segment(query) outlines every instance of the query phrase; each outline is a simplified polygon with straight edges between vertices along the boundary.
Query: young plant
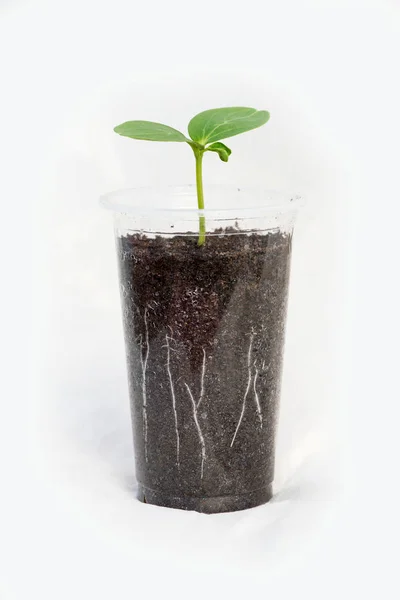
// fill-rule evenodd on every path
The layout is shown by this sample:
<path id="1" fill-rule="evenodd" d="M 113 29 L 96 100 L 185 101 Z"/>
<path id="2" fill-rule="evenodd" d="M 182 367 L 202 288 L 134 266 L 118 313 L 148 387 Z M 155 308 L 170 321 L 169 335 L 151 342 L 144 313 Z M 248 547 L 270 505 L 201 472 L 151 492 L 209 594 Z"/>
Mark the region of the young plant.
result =
<path id="1" fill-rule="evenodd" d="M 231 151 L 221 140 L 246 132 L 264 125 L 269 120 L 270 114 L 266 111 L 259 111 L 253 108 L 243 107 L 230 107 L 213 109 L 202 112 L 192 118 L 188 125 L 189 138 L 179 131 L 171 127 L 155 122 L 135 120 L 126 122 L 114 128 L 115 132 L 122 136 L 142 140 L 166 142 L 184 142 L 191 146 L 194 153 L 196 165 L 196 180 L 198 208 L 204 210 L 204 201 L 202 163 L 204 153 L 209 151 L 217 153 L 223 162 L 227 162 Z M 203 245 L 205 241 L 206 227 L 204 215 L 199 215 L 199 233 L 198 246 Z"/>

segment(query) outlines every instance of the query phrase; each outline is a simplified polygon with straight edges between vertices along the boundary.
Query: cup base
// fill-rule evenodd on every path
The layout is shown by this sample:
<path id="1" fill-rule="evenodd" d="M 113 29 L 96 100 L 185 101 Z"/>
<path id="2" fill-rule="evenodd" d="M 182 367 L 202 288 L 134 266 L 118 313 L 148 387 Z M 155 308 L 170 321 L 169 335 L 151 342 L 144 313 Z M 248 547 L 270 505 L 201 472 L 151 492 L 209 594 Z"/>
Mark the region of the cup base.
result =
<path id="1" fill-rule="evenodd" d="M 189 510 L 209 514 L 239 511 L 255 507 L 266 503 L 273 497 L 272 483 L 263 488 L 249 492 L 243 495 L 237 495 L 213 497 L 176 497 L 152 490 L 139 484 L 137 497 L 141 502 L 159 506 L 184 510 Z"/>

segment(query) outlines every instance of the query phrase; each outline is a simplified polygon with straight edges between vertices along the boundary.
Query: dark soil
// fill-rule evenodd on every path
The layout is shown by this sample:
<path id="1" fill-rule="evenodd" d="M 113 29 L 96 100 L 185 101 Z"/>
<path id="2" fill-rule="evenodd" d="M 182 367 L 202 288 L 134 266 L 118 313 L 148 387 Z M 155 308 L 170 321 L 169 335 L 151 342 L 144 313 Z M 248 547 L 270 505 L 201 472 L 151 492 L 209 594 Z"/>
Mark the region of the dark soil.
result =
<path id="1" fill-rule="evenodd" d="M 277 419 L 291 251 L 291 236 L 282 232 L 248 235 L 229 235 L 230 231 L 207 237 L 205 246 L 197 247 L 197 237 L 185 236 L 147 238 L 138 234 L 119 238 L 118 246 L 130 393 L 133 423 L 139 498 L 150 503 L 205 512 L 220 512 L 251 507 L 268 501 L 272 493 L 275 435 Z"/>

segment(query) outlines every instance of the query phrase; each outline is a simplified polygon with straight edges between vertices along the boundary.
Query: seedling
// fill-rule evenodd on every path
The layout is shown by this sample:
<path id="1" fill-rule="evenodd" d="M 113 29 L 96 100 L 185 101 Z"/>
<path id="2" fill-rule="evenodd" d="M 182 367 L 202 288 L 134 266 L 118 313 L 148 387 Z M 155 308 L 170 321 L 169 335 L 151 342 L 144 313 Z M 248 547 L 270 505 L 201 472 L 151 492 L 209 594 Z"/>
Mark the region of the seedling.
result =
<path id="1" fill-rule="evenodd" d="M 196 164 L 196 182 L 198 206 L 200 210 L 204 209 L 204 199 L 202 169 L 203 154 L 208 151 L 216 152 L 223 162 L 227 162 L 231 151 L 221 140 L 246 132 L 264 125 L 269 120 L 270 114 L 266 111 L 259 111 L 253 108 L 243 107 L 230 107 L 213 109 L 202 112 L 192 118 L 188 125 L 189 138 L 179 131 L 169 126 L 154 122 L 137 120 L 129 121 L 115 127 L 114 131 L 120 135 L 134 139 L 165 142 L 184 142 L 190 145 L 194 153 Z M 206 229 L 205 215 L 199 215 L 199 231 L 198 246 L 203 245 L 205 241 Z"/>

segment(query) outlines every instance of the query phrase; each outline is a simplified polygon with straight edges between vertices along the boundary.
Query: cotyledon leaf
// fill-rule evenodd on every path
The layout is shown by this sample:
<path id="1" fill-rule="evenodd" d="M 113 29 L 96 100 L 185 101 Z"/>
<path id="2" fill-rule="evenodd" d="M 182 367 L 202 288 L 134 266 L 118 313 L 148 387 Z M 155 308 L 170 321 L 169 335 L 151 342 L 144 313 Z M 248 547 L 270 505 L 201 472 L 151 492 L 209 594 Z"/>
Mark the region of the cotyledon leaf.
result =
<path id="1" fill-rule="evenodd" d="M 270 115 L 268 111 L 259 111 L 253 108 L 245 107 L 229 107 L 208 110 L 198 114 L 189 122 L 188 129 L 189 134 L 192 140 L 203 145 L 231 137 L 259 127 L 265 124 L 269 119 Z"/>
<path id="2" fill-rule="evenodd" d="M 120 135 L 131 138 L 141 140 L 171 142 L 187 142 L 188 140 L 184 134 L 173 128 L 163 124 L 154 122 L 146 121 L 136 120 L 134 121 L 129 121 L 115 127 L 114 131 Z"/>

